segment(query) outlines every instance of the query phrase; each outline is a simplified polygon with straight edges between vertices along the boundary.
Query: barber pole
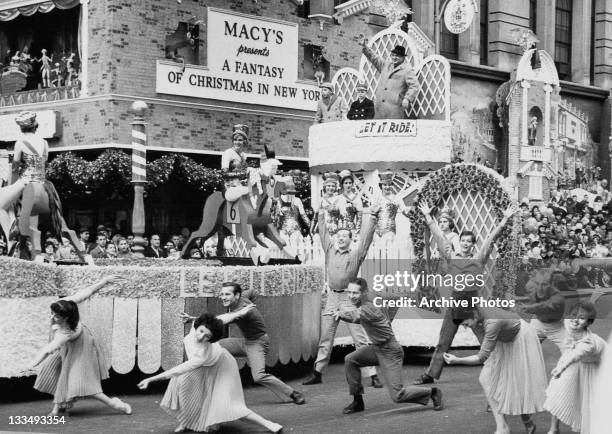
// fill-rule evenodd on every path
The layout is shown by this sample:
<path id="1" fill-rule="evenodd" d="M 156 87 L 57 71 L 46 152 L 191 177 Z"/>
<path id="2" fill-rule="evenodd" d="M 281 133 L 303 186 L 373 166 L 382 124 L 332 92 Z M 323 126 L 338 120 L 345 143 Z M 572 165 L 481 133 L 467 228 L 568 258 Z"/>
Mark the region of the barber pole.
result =
<path id="1" fill-rule="evenodd" d="M 134 119 L 132 123 L 132 181 L 134 184 L 134 201 L 132 217 L 132 231 L 134 235 L 134 243 L 131 251 L 138 257 L 144 257 L 145 242 L 143 236 L 145 232 L 144 186 L 146 183 L 146 146 L 147 140 L 145 131 L 146 123 L 143 119 L 148 107 L 144 101 L 136 101 L 131 105 L 131 110 L 134 114 Z"/>

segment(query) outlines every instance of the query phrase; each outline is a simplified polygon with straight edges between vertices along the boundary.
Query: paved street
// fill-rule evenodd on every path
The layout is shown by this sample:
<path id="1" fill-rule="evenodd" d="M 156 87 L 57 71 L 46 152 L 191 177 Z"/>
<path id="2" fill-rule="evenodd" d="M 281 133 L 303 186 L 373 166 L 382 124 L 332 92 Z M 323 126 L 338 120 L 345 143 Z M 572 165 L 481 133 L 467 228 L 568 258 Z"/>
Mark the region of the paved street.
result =
<path id="1" fill-rule="evenodd" d="M 283 425 L 286 432 L 299 433 L 458 433 L 489 434 L 494 431 L 493 417 L 485 411 L 486 403 L 478 381 L 480 367 L 446 366 L 440 386 L 444 390 L 445 410 L 435 413 L 431 408 L 410 404 L 406 405 L 394 404 L 389 398 L 385 389 L 366 388 L 366 411 L 355 416 L 343 416 L 340 411 L 349 401 L 342 366 L 339 362 L 342 356 L 341 351 L 335 350 L 335 360 L 321 385 L 302 387 L 299 382 L 301 373 L 307 373 L 306 365 L 281 374 L 285 378 L 290 378 L 289 383 L 304 390 L 308 403 L 300 408 L 291 403 L 283 404 L 277 403 L 274 395 L 261 387 L 247 386 L 245 390 L 247 405 L 256 412 Z M 121 377 L 104 383 L 110 395 L 114 392 L 133 406 L 133 416 L 118 415 L 94 401 L 88 400 L 77 403 L 64 425 L 54 427 L 9 425 L 9 415 L 44 415 L 50 410 L 50 400 L 32 400 L 31 396 L 24 401 L 12 403 L 5 403 L 0 406 L 0 429 L 23 432 L 104 433 L 171 433 L 177 422 L 158 407 L 166 383 L 159 383 L 159 389 L 148 393 L 137 392 L 133 385 L 138 379 Z M 404 379 L 413 379 L 423 371 L 423 365 L 427 358 L 427 353 L 411 353 L 409 363 L 404 366 Z M 221 432 L 251 433 L 264 432 L 242 421 L 224 425 Z M 545 341 L 544 348 L 549 371 L 557 355 L 556 347 Z M 542 413 L 535 416 L 538 432 L 546 432 L 548 425 L 548 414 Z M 513 433 L 520 433 L 524 431 L 519 417 L 511 417 L 510 422 Z M 0 388 L 3 402 L 11 391 L 2 384 Z M 610 328 L 600 323 L 599 331 L 603 336 Z M 21 381 L 17 386 L 21 392 L 26 388 Z M 563 427 L 562 433 L 570 433 L 568 427 Z M 116 392 L 120 390 L 128 391 L 128 395 Z M 460 351 L 459 354 L 469 354 L 471 351 Z"/>

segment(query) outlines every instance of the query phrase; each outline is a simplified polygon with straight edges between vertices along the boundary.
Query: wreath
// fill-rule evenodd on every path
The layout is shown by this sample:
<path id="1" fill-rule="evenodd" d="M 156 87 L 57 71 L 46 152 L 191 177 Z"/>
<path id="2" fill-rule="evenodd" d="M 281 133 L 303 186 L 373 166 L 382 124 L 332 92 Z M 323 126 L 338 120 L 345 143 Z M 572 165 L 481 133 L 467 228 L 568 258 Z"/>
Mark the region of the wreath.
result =
<path id="1" fill-rule="evenodd" d="M 416 204 L 423 200 L 432 206 L 440 206 L 445 198 L 449 195 L 464 190 L 480 193 L 490 201 L 493 211 L 499 222 L 503 217 L 503 213 L 513 201 L 502 185 L 500 175 L 490 170 L 474 164 L 460 163 L 447 166 L 429 175 L 425 180 L 415 197 Z M 509 223 L 502 230 L 496 241 L 498 255 L 496 261 L 495 270 L 501 274 L 500 279 L 495 279 L 497 285 L 493 288 L 492 297 L 510 297 L 514 295 L 517 268 L 519 257 L 519 249 L 518 240 L 520 225 L 515 223 Z M 413 242 L 416 258 L 414 266 L 416 272 L 427 271 L 427 261 L 425 255 L 425 235 L 428 228 L 423 214 L 417 208 L 410 210 L 408 218 L 411 224 L 411 237 Z"/>

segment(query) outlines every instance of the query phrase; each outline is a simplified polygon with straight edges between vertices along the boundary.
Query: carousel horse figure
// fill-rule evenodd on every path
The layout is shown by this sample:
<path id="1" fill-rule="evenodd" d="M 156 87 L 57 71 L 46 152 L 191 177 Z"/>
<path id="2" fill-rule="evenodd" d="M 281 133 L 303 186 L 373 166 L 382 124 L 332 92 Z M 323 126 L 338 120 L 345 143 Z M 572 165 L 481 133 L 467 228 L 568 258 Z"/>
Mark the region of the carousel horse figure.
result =
<path id="1" fill-rule="evenodd" d="M 228 236 L 234 235 L 245 240 L 254 264 L 259 264 L 261 255 L 260 246 L 266 249 L 270 247 L 264 238 L 271 241 L 292 257 L 296 256 L 294 252 L 288 249 L 285 243 L 274 226 L 271 216 L 272 212 L 273 198 L 279 197 L 283 187 L 283 183 L 277 179 L 276 172 L 278 167 L 281 163 L 275 158 L 275 153 L 264 146 L 266 152 L 262 157 L 260 168 L 247 168 L 243 171 L 248 179 L 246 186 L 235 181 L 240 174 L 239 166 L 230 163 L 226 178 L 227 182 L 224 192 L 215 192 L 207 200 L 204 207 L 202 223 L 198 229 L 192 233 L 183 248 L 181 256 L 187 259 L 190 247 L 196 238 L 203 238 L 203 242 L 216 233 L 218 237 L 217 248 L 217 256 L 224 256 L 224 239 Z M 236 233 L 232 233 L 232 225 L 236 225 Z M 242 135 L 239 131 L 234 135 Z M 239 155 L 233 148 L 234 154 Z"/>
<path id="2" fill-rule="evenodd" d="M 34 258 L 41 253 L 41 247 L 40 232 L 38 228 L 39 216 L 49 216 L 51 221 L 51 232 L 60 240 L 63 233 L 67 234 L 80 259 L 84 261 L 85 254 L 75 232 L 68 227 L 62 215 L 61 204 L 59 197 L 52 183 L 45 179 L 45 168 L 48 156 L 48 142 L 35 133 L 38 127 L 35 112 L 22 112 L 14 119 L 20 128 L 23 135 L 20 139 L 16 141 L 13 160 L 13 174 L 14 184 L 8 187 L 13 196 L 19 191 L 21 185 L 24 185 L 21 196 L 21 205 L 17 221 L 21 240 L 29 239 L 33 245 L 31 254 Z M 19 242 L 22 250 L 26 248 L 27 243 Z"/>

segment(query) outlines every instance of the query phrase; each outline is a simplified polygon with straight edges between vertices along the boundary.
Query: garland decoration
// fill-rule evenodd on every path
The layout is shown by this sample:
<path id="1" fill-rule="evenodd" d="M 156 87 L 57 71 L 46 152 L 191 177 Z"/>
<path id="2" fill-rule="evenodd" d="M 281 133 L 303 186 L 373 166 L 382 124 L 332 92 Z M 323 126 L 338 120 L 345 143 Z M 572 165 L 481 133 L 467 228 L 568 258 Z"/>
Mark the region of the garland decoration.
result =
<path id="1" fill-rule="evenodd" d="M 466 163 L 460 163 L 447 166 L 429 175 L 424 182 L 415 198 L 415 205 L 424 200 L 431 206 L 441 206 L 445 197 L 463 190 L 481 194 L 489 200 L 498 223 L 503 217 L 503 213 L 513 201 L 501 184 L 501 177 L 491 170 L 478 165 Z M 517 264 L 519 259 L 519 252 L 518 237 L 520 226 L 514 219 L 502 229 L 496 241 L 498 255 L 494 269 L 496 285 L 491 292 L 492 297 L 513 297 L 515 288 Z M 409 218 L 411 225 L 411 235 L 416 256 L 415 267 L 418 272 L 428 270 L 425 255 L 425 236 L 427 228 L 425 218 L 419 210 L 415 208 L 409 212 Z"/>
<path id="2" fill-rule="evenodd" d="M 54 185 L 63 199 L 81 199 L 91 194 L 102 194 L 106 197 L 112 198 L 129 196 L 132 190 L 131 177 L 131 155 L 121 150 L 111 149 L 105 151 L 93 161 L 89 161 L 71 152 L 61 153 L 49 162 L 47 169 L 47 177 Z M 153 190 L 169 181 L 171 177 L 186 183 L 207 194 L 221 189 L 223 185 L 223 173 L 221 169 L 207 167 L 182 154 L 171 153 L 147 163 L 147 190 Z M 298 196 L 303 200 L 310 200 L 310 177 L 308 173 L 298 170 L 292 170 L 287 172 L 279 171 L 279 175 L 289 175 L 293 176 Z"/>

